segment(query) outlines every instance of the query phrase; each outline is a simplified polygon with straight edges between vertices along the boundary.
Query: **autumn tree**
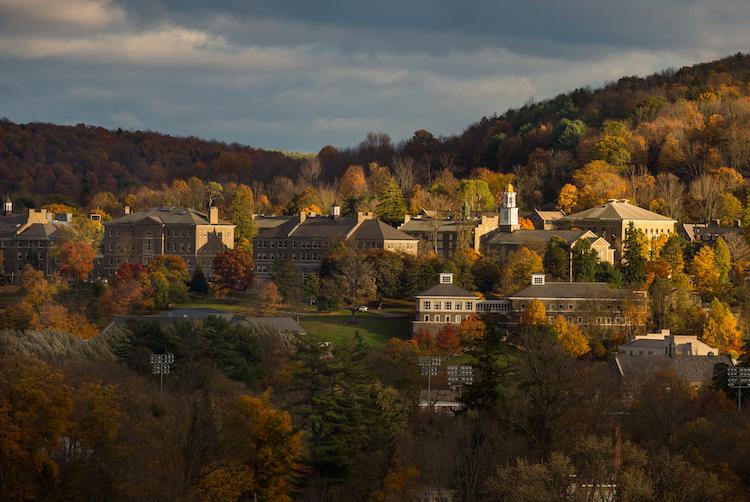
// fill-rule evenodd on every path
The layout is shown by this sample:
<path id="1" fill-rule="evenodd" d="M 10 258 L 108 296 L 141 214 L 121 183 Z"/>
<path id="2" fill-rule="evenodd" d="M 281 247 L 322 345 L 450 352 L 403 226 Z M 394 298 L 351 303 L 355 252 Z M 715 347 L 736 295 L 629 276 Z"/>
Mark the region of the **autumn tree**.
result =
<path id="1" fill-rule="evenodd" d="M 445 326 L 441 327 L 435 335 L 435 346 L 440 353 L 448 355 L 457 353 L 460 347 L 460 341 L 457 328 L 452 324 L 446 324 Z"/>
<path id="2" fill-rule="evenodd" d="M 256 299 L 255 314 L 261 316 L 272 316 L 276 315 L 278 310 L 282 303 L 282 297 L 276 284 L 272 281 L 266 281 L 257 292 Z"/>
<path id="3" fill-rule="evenodd" d="M 83 282 L 87 281 L 94 267 L 95 251 L 90 245 L 84 242 L 71 242 L 64 242 L 58 250 L 59 272 L 65 277 Z"/>
<path id="4" fill-rule="evenodd" d="M 218 289 L 225 292 L 233 290 L 238 291 L 245 291 L 252 286 L 255 277 L 254 264 L 251 255 L 247 252 L 241 249 L 230 249 L 218 253 L 214 259 L 212 280 Z"/>
<path id="5" fill-rule="evenodd" d="M 152 258 L 148 266 L 149 276 L 152 288 L 151 293 L 155 308 L 166 308 L 171 304 L 182 302 L 187 299 L 187 285 L 189 278 L 187 265 L 184 259 L 178 256 L 172 255 L 160 255 Z"/>
<path id="6" fill-rule="evenodd" d="M 596 205 L 605 203 L 608 199 L 621 198 L 627 194 L 627 182 L 619 173 L 619 169 L 601 160 L 593 160 L 582 167 L 573 174 L 573 179 L 577 187 L 577 205 L 583 208 L 588 208 Z"/>
<path id="7" fill-rule="evenodd" d="M 277 410 L 271 405 L 269 393 L 258 397 L 243 395 L 229 402 L 222 413 L 218 438 L 223 454 L 221 460 L 205 470 L 199 486 L 199 491 L 204 500 L 231 500 L 256 498 L 260 500 L 291 501 L 291 479 L 302 451 L 302 440 L 301 433 L 293 431 L 290 415 L 286 412 Z M 228 491 L 232 496 L 226 497 Z"/>
<path id="8" fill-rule="evenodd" d="M 710 308 L 706 316 L 701 340 L 710 346 L 718 348 L 723 353 L 728 353 L 734 357 L 738 357 L 742 350 L 742 336 L 737 326 L 737 322 L 728 305 L 715 298 L 711 302 Z"/>
<path id="9" fill-rule="evenodd" d="M 484 336 L 486 328 L 486 324 L 477 316 L 472 315 L 464 318 L 458 328 L 458 332 L 461 342 L 465 345 L 472 346 L 477 343 L 479 343 Z"/>
<path id="10" fill-rule="evenodd" d="M 545 305 L 538 299 L 534 299 L 530 301 L 525 310 L 521 313 L 520 324 L 525 327 L 531 327 L 543 325 L 546 325 L 548 320 L 547 317 Z"/>
<path id="11" fill-rule="evenodd" d="M 566 351 L 572 356 L 577 357 L 584 355 L 590 351 L 589 345 L 587 340 L 577 325 L 567 321 L 562 315 L 557 315 L 552 324 L 552 328 L 558 340 Z"/>
<path id="12" fill-rule="evenodd" d="M 720 284 L 721 273 L 715 262 L 715 254 L 712 246 L 704 245 L 700 249 L 694 256 L 690 266 L 690 270 L 695 288 L 700 294 L 706 297 L 716 294 L 718 288 Z"/>
<path id="13" fill-rule="evenodd" d="M 364 170 L 361 166 L 354 166 L 349 166 L 344 173 L 338 183 L 338 193 L 342 200 L 359 197 L 364 194 L 367 189 L 367 185 Z"/>
<path id="14" fill-rule="evenodd" d="M 532 273 L 539 273 L 544 271 L 542 258 L 532 250 L 523 247 L 518 250 L 511 253 L 505 261 L 502 278 L 501 289 L 503 293 L 513 293 L 530 283 Z"/>
<path id="15" fill-rule="evenodd" d="M 7 500 L 30 500 L 42 498 L 51 484 L 55 481 L 59 471 L 54 455 L 68 428 L 68 418 L 72 410 L 71 390 L 63 383 L 62 375 L 40 360 L 16 357 L 2 357 L 0 362 L 0 446 L 0 491 Z"/>
<path id="16" fill-rule="evenodd" d="M 559 193 L 557 202 L 557 206 L 564 214 L 571 214 L 578 205 L 578 188 L 574 185 L 566 182 L 562 187 Z"/>

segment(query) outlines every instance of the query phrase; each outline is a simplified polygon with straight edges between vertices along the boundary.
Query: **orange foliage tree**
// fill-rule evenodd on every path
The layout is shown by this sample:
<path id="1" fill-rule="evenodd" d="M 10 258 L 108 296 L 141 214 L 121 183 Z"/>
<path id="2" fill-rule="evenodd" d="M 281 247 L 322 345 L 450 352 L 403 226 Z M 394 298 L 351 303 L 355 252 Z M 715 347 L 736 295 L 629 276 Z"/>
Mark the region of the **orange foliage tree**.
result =
<path id="1" fill-rule="evenodd" d="M 87 280 L 90 274 L 93 270 L 95 254 L 93 247 L 87 243 L 81 242 L 70 241 L 62 244 L 59 249 L 58 256 L 60 263 L 59 272 L 65 277 L 83 282 Z"/>

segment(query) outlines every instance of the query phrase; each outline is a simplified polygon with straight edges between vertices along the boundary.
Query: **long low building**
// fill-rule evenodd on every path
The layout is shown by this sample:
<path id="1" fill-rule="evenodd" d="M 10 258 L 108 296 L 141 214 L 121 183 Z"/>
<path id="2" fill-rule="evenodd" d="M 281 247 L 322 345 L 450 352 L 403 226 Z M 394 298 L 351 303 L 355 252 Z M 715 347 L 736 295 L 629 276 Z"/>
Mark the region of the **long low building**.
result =
<path id="1" fill-rule="evenodd" d="M 308 216 L 304 211 L 294 216 L 261 216 L 254 219 L 258 233 L 253 239 L 254 260 L 256 267 L 256 275 L 261 278 L 270 278 L 274 262 L 278 260 L 291 260 L 302 275 L 319 273 L 321 262 L 329 248 L 340 242 L 349 242 L 356 250 L 372 250 L 379 249 L 416 255 L 418 250 L 418 239 L 398 230 L 379 220 L 370 212 L 360 212 L 354 217 L 340 217 L 340 208 L 334 207 L 333 216 Z"/>
<path id="2" fill-rule="evenodd" d="M 453 273 L 440 273 L 440 283 L 416 295 L 416 314 L 411 326 L 414 332 L 421 330 L 435 332 L 447 324 L 459 324 L 472 314 L 501 314 L 509 324 L 517 324 L 532 300 L 538 300 L 544 304 L 549 322 L 561 315 L 569 322 L 581 325 L 609 328 L 643 325 L 643 318 L 628 315 L 646 308 L 647 292 L 613 287 L 606 283 L 588 282 L 547 282 L 544 274 L 533 274 L 529 285 L 503 299 L 485 300 L 455 284 Z"/>

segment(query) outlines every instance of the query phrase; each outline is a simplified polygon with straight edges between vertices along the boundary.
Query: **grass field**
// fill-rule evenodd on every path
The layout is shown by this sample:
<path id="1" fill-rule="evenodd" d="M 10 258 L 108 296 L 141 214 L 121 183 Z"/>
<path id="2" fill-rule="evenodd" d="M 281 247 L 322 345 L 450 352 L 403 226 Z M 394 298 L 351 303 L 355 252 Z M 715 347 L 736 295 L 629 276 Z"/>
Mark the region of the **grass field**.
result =
<path id="1" fill-rule="evenodd" d="M 337 343 L 358 333 L 362 336 L 365 343 L 371 348 L 381 348 L 389 338 L 407 338 L 409 334 L 409 327 L 410 317 L 383 317 L 372 314 L 357 314 L 357 324 L 350 324 L 351 315 L 328 315 L 303 317 L 300 322 L 308 334 L 315 335 L 332 342 Z"/>

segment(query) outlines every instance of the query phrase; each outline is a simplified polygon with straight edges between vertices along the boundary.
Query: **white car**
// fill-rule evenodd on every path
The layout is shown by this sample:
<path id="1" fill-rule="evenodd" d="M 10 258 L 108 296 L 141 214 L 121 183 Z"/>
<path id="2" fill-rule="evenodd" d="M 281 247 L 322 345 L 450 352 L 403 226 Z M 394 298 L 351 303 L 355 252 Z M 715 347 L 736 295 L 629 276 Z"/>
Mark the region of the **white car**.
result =
<path id="1" fill-rule="evenodd" d="M 368 310 L 368 306 L 364 305 L 357 307 L 357 310 L 363 312 L 367 312 Z"/>

